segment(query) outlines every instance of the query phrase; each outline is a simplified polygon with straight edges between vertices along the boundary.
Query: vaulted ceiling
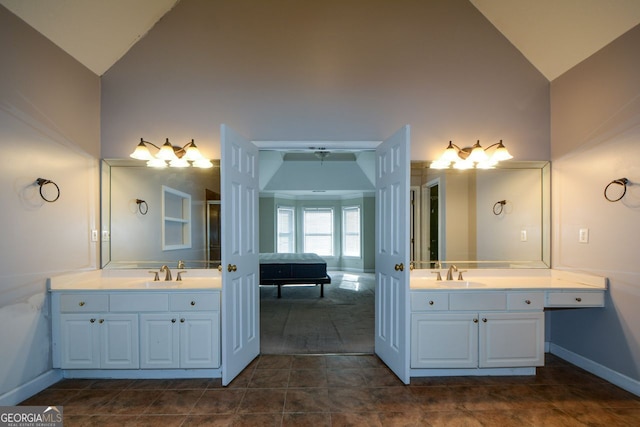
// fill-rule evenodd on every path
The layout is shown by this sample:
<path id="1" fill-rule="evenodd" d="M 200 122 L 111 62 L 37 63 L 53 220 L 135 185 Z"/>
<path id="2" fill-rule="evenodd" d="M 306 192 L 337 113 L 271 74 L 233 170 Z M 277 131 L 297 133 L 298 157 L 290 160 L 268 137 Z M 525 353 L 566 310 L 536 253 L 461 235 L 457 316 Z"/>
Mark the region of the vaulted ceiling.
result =
<path id="1" fill-rule="evenodd" d="M 640 23 L 640 0 L 469 0 L 550 82 L 633 27 Z M 2 4 L 76 59 L 98 75 L 102 75 L 116 62 L 167 13 L 181 0 L 0 0 Z"/>

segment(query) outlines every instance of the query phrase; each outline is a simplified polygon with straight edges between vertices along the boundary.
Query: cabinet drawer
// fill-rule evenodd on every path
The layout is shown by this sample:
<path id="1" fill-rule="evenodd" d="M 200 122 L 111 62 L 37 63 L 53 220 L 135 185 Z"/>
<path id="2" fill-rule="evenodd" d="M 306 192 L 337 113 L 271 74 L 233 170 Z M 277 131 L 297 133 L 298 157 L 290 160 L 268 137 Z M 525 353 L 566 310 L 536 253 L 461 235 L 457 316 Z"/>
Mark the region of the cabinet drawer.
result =
<path id="1" fill-rule="evenodd" d="M 549 307 L 604 307 L 604 293 L 601 291 L 596 292 L 576 291 L 569 292 L 548 292 L 546 306 Z"/>
<path id="2" fill-rule="evenodd" d="M 215 292 L 213 293 L 178 293 L 170 295 L 170 304 L 169 306 L 171 311 L 218 311 L 220 308 L 220 292 Z"/>
<path id="3" fill-rule="evenodd" d="M 451 293 L 449 300 L 449 306 L 451 310 L 506 310 L 507 305 L 505 292 L 463 292 L 459 293 Z"/>
<path id="4" fill-rule="evenodd" d="M 61 312 L 104 312 L 108 311 L 109 305 L 108 294 L 97 294 L 93 293 L 89 294 L 84 294 L 64 294 L 60 295 L 60 308 Z"/>
<path id="5" fill-rule="evenodd" d="M 544 307 L 544 292 L 515 292 L 507 294 L 507 308 L 510 310 L 542 310 Z"/>
<path id="6" fill-rule="evenodd" d="M 449 293 L 417 292 L 412 292 L 410 298 L 411 310 L 412 312 L 425 311 L 430 311 L 449 310 Z"/>
<path id="7" fill-rule="evenodd" d="M 112 293 L 110 296 L 110 312 L 137 312 L 160 311 L 168 311 L 168 294 L 164 293 L 148 292 L 124 292 L 120 293 Z"/>

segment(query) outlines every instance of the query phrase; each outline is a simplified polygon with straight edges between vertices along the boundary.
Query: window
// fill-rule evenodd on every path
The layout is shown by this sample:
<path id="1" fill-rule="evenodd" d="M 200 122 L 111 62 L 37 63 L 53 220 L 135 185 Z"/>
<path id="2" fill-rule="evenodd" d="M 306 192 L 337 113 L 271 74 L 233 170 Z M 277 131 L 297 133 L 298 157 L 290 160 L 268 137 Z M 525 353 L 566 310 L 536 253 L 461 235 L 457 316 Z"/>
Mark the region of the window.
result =
<path id="1" fill-rule="evenodd" d="M 276 229 L 277 237 L 277 245 L 276 252 L 281 253 L 291 253 L 295 252 L 295 210 L 291 207 L 277 207 L 277 225 Z"/>
<path id="2" fill-rule="evenodd" d="M 333 256 L 333 209 L 329 208 L 322 208 L 314 209 L 308 208 L 304 210 L 303 220 L 304 222 L 304 252 L 316 253 L 321 256 Z"/>
<path id="3" fill-rule="evenodd" d="M 343 217 L 343 256 L 361 257 L 361 228 L 360 224 L 361 222 L 360 207 L 356 206 L 357 207 L 344 207 L 342 211 Z"/>

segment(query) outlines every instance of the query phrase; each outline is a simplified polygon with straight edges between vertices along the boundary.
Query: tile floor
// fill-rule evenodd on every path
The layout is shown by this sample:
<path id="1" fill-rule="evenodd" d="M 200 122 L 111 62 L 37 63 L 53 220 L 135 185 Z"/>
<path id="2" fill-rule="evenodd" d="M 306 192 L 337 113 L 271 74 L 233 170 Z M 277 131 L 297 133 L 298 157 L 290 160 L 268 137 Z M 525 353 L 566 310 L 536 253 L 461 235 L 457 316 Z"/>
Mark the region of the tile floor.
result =
<path id="1" fill-rule="evenodd" d="M 22 403 L 26 405 L 62 405 L 64 409 L 64 426 L 184 426 L 218 426 L 235 425 L 258 426 L 553 426 L 640 426 L 640 397 L 635 396 L 551 355 L 547 355 L 546 366 L 530 377 L 469 377 L 413 378 L 410 386 L 404 386 L 374 355 L 261 355 L 225 389 L 217 379 L 159 380 L 63 380 Z"/>

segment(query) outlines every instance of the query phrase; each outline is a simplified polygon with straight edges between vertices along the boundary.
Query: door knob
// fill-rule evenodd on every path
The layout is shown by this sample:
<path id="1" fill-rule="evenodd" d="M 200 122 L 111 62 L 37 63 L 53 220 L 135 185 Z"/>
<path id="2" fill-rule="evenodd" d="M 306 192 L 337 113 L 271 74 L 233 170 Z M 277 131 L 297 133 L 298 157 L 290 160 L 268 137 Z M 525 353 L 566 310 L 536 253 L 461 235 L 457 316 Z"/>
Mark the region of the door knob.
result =
<path id="1" fill-rule="evenodd" d="M 233 272 L 237 271 L 237 269 L 236 265 L 228 264 L 227 270 L 229 271 L 227 272 Z"/>
<path id="2" fill-rule="evenodd" d="M 394 268 L 395 268 L 395 271 L 404 271 L 404 264 L 402 263 L 398 264 L 396 264 Z"/>

